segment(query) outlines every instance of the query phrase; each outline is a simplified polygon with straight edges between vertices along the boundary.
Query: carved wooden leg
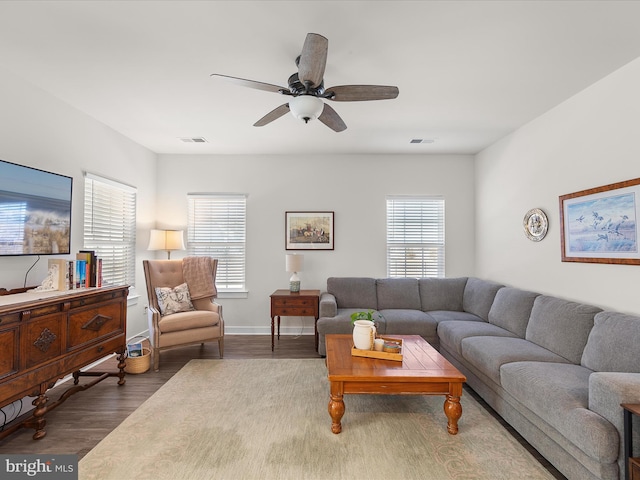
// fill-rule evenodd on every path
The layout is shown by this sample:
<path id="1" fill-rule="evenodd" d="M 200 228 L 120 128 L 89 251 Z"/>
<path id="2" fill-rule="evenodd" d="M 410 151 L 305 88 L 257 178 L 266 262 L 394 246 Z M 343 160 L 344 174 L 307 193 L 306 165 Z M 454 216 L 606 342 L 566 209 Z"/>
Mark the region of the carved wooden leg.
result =
<path id="1" fill-rule="evenodd" d="M 126 381 L 124 368 L 126 367 L 126 363 L 125 361 L 126 357 L 124 351 L 120 353 L 119 353 L 117 357 L 118 361 L 118 367 L 119 371 L 118 375 L 119 379 L 117 383 L 119 384 L 117 385 L 124 385 Z"/>
<path id="2" fill-rule="evenodd" d="M 79 369 L 78 371 L 73 372 L 72 376 L 74 380 L 74 385 L 78 385 L 79 381 L 80 373 L 81 373 Z"/>
<path id="3" fill-rule="evenodd" d="M 331 429 L 334 434 L 338 434 L 342 431 L 341 423 L 341 419 L 343 416 L 345 411 L 345 407 L 343 399 L 343 391 L 342 384 L 334 381 L 331 386 L 330 400 L 328 406 L 328 411 L 332 419 L 332 425 Z"/>
<path id="4" fill-rule="evenodd" d="M 446 399 L 444 403 L 444 411 L 448 421 L 447 429 L 449 434 L 454 435 L 458 433 L 458 421 L 461 417 L 462 413 L 462 407 L 460 403 L 460 397 L 458 396 L 447 395 Z"/>
<path id="5" fill-rule="evenodd" d="M 48 398 L 43 391 L 34 399 L 32 403 L 35 408 L 33 413 L 33 417 L 29 424 L 30 427 L 35 428 L 36 432 L 34 433 L 33 438 L 35 440 L 42 438 L 47 434 L 45 428 L 46 424 L 46 420 L 44 416 L 47 411 L 47 407 L 46 405 Z"/>

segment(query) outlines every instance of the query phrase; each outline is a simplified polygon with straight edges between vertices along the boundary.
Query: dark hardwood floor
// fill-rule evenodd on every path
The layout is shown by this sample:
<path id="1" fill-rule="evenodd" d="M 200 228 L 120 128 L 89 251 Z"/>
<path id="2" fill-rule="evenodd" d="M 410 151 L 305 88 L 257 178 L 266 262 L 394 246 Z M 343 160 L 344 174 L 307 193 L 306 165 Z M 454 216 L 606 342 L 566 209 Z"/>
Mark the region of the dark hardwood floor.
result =
<path id="1" fill-rule="evenodd" d="M 219 359 L 218 343 L 210 343 L 203 346 L 197 345 L 165 351 L 161 356 L 160 371 L 154 372 L 152 368 L 147 373 L 127 376 L 126 386 L 118 387 L 115 378 L 108 378 L 88 390 L 73 395 L 60 406 L 47 414 L 47 435 L 39 440 L 32 440 L 33 429 L 21 429 L 0 441 L 0 454 L 76 454 L 81 458 L 87 453 L 189 361 L 194 358 L 209 359 Z M 266 360 L 281 358 L 320 358 L 314 347 L 314 337 L 310 335 L 292 336 L 282 336 L 276 341 L 275 350 L 271 352 L 271 339 L 269 335 L 225 335 L 224 359 L 262 358 Z M 559 480 L 567 480 L 543 458 L 470 389 L 465 386 L 465 392 L 471 395 L 497 418 L 510 433 Z M 49 391 L 48 398 L 54 402 L 72 382 L 68 382 Z M 117 371 L 114 357 L 95 369 Z M 81 378 L 81 384 L 89 379 Z"/>

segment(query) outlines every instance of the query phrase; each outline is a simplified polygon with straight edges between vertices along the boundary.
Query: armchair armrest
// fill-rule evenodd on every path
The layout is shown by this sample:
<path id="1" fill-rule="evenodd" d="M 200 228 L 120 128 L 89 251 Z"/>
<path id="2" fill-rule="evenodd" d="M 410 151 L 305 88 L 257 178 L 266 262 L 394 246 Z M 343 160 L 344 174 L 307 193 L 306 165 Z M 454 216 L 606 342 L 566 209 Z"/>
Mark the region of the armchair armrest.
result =
<path id="1" fill-rule="evenodd" d="M 589 409 L 602 416 L 614 425 L 620 434 L 620 448 L 622 453 L 624 435 L 622 403 L 635 404 L 640 404 L 640 373 L 598 372 L 593 372 L 589 378 Z M 633 442 L 636 455 L 640 455 L 640 418 L 633 416 Z"/>
<path id="2" fill-rule="evenodd" d="M 337 314 L 337 303 L 336 299 L 334 295 L 326 292 L 323 292 L 321 295 L 319 305 L 319 317 L 335 317 Z"/>
<path id="3" fill-rule="evenodd" d="M 222 306 L 220 304 L 216 303 L 210 298 L 205 298 L 201 299 L 193 300 L 192 302 L 196 310 L 207 310 L 215 312 L 221 314 L 221 310 Z"/>

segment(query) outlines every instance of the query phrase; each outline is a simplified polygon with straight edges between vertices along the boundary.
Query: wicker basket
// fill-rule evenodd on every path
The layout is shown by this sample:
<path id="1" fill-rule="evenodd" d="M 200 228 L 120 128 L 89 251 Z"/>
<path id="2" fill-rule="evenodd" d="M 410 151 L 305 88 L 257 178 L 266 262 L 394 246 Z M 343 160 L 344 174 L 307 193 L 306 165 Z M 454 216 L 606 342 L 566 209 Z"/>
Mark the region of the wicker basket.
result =
<path id="1" fill-rule="evenodd" d="M 129 374 L 139 374 L 144 373 L 148 371 L 150 367 L 151 351 L 149 348 L 143 348 L 143 355 L 139 357 L 126 357 L 126 365 L 124 371 Z"/>

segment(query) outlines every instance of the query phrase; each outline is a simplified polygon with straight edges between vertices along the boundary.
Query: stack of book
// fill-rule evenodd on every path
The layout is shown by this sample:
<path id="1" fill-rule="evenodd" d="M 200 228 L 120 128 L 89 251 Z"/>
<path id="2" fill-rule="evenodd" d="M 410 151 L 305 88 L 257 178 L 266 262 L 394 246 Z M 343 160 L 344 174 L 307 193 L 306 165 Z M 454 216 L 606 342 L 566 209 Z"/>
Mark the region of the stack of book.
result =
<path id="1" fill-rule="evenodd" d="M 102 259 L 95 256 L 95 251 L 87 250 L 81 250 L 76 255 L 76 260 L 52 259 L 48 259 L 48 269 L 53 273 L 54 283 L 59 291 L 93 287 L 102 287 Z"/>

